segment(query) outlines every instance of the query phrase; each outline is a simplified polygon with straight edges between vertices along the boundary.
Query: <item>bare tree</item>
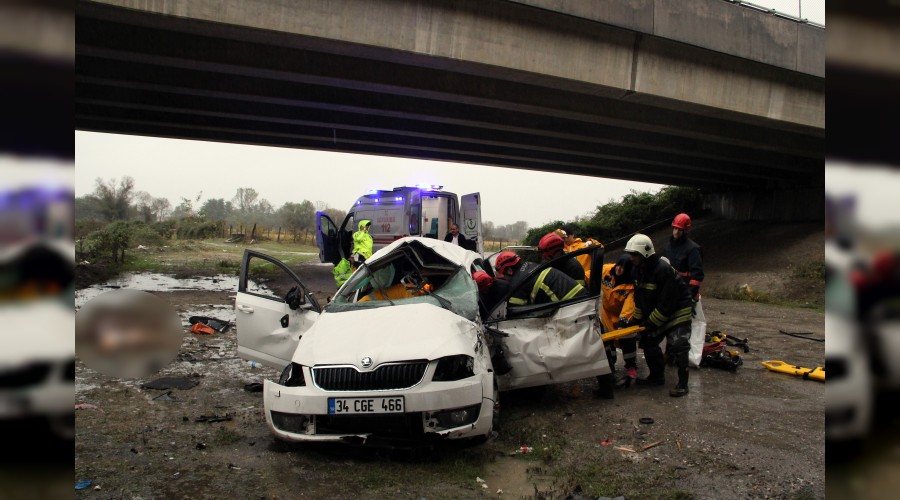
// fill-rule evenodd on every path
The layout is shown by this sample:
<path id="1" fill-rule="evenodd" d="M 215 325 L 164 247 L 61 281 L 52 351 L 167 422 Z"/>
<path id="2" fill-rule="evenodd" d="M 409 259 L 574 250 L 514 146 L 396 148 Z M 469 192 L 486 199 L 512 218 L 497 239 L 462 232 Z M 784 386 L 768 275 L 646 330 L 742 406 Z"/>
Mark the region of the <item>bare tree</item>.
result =
<path id="1" fill-rule="evenodd" d="M 115 178 L 111 179 L 105 183 L 99 176 L 96 180 L 96 185 L 93 196 L 98 200 L 99 207 L 104 219 L 108 221 L 123 220 L 128 219 L 132 208 L 131 203 L 134 193 L 134 179 L 126 175 L 117 183 Z"/>

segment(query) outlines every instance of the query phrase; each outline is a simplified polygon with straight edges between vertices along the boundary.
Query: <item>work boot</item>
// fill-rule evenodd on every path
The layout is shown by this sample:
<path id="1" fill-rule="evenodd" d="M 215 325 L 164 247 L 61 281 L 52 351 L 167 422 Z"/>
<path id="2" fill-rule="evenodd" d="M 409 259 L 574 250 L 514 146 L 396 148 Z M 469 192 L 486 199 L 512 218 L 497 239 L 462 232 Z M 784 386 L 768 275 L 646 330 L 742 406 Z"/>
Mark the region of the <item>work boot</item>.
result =
<path id="1" fill-rule="evenodd" d="M 594 397 L 601 399 L 614 399 L 614 394 L 615 380 L 613 374 L 596 376 L 598 383 L 598 388 L 593 390 Z"/>
<path id="2" fill-rule="evenodd" d="M 670 390 L 670 397 L 681 397 L 689 393 L 688 385 L 689 373 L 686 368 L 679 368 L 678 373 L 678 382 L 674 389 Z"/>
<path id="3" fill-rule="evenodd" d="M 684 396 L 689 393 L 689 389 L 688 389 L 687 385 L 683 385 L 679 382 L 669 393 L 671 397 L 680 397 Z"/>

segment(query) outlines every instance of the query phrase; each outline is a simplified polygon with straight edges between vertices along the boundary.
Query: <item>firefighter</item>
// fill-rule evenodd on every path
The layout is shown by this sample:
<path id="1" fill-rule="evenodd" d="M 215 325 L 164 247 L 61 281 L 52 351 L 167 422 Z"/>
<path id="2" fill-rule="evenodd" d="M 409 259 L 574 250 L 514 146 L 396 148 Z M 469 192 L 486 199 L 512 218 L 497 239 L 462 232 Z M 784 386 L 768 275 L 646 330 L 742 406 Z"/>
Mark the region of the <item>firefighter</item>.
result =
<path id="1" fill-rule="evenodd" d="M 633 316 L 635 323 L 645 326 L 640 342 L 650 373 L 646 379 L 638 379 L 637 384 L 659 386 L 665 383 L 665 360 L 659 344 L 665 336 L 678 370 L 678 381 L 669 396 L 678 397 L 688 394 L 688 353 L 690 349 L 692 302 L 689 288 L 685 286 L 677 272 L 656 254 L 651 239 L 644 234 L 635 234 L 626 244 L 625 252 L 629 254 L 633 262 L 635 275 L 635 308 Z"/>
<path id="2" fill-rule="evenodd" d="M 550 232 L 542 237 L 539 243 L 538 247 L 541 253 L 542 259 L 545 262 L 552 260 L 564 255 L 564 241 L 562 237 L 555 232 Z M 558 260 L 550 266 L 561 271 L 583 286 L 586 284 L 585 276 L 585 272 L 581 265 L 575 258 L 570 257 L 564 259 Z"/>
<path id="3" fill-rule="evenodd" d="M 679 213 L 672 222 L 672 236 L 662 255 L 668 259 L 671 265 L 679 274 L 684 282 L 690 287 L 692 300 L 694 301 L 694 316 L 692 324 L 691 348 L 689 355 L 689 364 L 694 367 L 699 367 L 706 330 L 706 322 L 701 303 L 700 287 L 704 278 L 701 247 L 687 236 L 692 226 L 691 218 L 685 213 Z"/>
<path id="4" fill-rule="evenodd" d="M 359 221 L 358 226 L 358 231 L 354 232 L 352 236 L 353 244 L 351 254 L 351 262 L 354 266 L 354 268 L 358 266 L 372 255 L 374 242 L 372 237 L 369 233 L 369 229 L 371 225 L 371 220 L 365 219 Z"/>
<path id="5" fill-rule="evenodd" d="M 564 273 L 551 267 L 546 268 L 538 273 L 528 276 L 537 265 L 522 260 L 520 256 L 511 251 L 504 251 L 499 254 L 495 263 L 498 278 L 509 280 L 510 286 L 513 290 L 513 295 L 509 300 L 509 305 L 527 305 L 561 301 L 579 297 L 584 297 L 587 293 L 583 285 L 579 284 Z"/>
<path id="6" fill-rule="evenodd" d="M 630 256 L 624 253 L 615 263 L 603 265 L 601 282 L 602 296 L 601 321 L 605 331 L 611 331 L 629 326 L 634 312 L 634 288 L 632 274 L 633 265 Z M 619 388 L 629 387 L 637 377 L 636 360 L 636 346 L 637 342 L 636 337 L 621 338 L 616 341 L 623 352 L 626 375 L 618 385 Z M 613 342 L 609 342 L 604 345 L 614 368 L 616 361 L 616 347 Z"/>
<path id="7" fill-rule="evenodd" d="M 537 265 L 522 260 L 520 256 L 511 251 L 504 251 L 499 254 L 495 264 L 498 278 L 509 281 L 509 287 L 513 290 L 513 294 L 508 303 L 512 305 L 522 305 L 546 303 L 584 297 L 588 294 L 583 285 L 577 283 L 564 273 L 549 266 L 539 273 L 530 273 Z M 597 397 L 612 400 L 615 381 L 613 373 L 605 375 L 597 376 L 599 387 L 592 392 Z"/>
<path id="8" fill-rule="evenodd" d="M 592 238 L 587 238 L 587 242 L 575 236 L 575 226 L 571 224 L 566 224 L 562 229 L 558 230 L 564 235 L 565 245 L 563 249 L 565 253 L 570 253 L 580 249 L 595 246 L 603 247 L 602 243 Z M 576 258 L 583 268 L 586 282 L 590 284 L 590 277 L 592 261 L 592 257 L 590 253 L 576 256 Z"/>

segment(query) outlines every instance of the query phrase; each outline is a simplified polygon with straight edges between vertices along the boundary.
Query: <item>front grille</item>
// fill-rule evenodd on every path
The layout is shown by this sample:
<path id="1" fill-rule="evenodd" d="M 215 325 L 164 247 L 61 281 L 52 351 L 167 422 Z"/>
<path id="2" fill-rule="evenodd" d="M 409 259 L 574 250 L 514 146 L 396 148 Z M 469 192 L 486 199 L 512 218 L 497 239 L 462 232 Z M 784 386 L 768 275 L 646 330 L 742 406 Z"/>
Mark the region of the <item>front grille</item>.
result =
<path id="1" fill-rule="evenodd" d="M 316 434 L 371 434 L 381 437 L 404 438 L 415 438 L 423 435 L 422 413 L 412 413 L 393 415 L 316 415 Z"/>
<path id="2" fill-rule="evenodd" d="M 0 371 L 0 388 L 17 388 L 35 385 L 44 381 L 50 372 L 52 367 L 51 363 L 41 362 L 29 364 L 17 369 Z"/>
<path id="3" fill-rule="evenodd" d="M 370 372 L 358 372 L 355 367 L 316 367 L 312 369 L 314 381 L 317 387 L 327 391 L 368 391 L 405 389 L 416 385 L 421 381 L 428 366 L 428 361 L 423 360 L 382 365 Z"/>

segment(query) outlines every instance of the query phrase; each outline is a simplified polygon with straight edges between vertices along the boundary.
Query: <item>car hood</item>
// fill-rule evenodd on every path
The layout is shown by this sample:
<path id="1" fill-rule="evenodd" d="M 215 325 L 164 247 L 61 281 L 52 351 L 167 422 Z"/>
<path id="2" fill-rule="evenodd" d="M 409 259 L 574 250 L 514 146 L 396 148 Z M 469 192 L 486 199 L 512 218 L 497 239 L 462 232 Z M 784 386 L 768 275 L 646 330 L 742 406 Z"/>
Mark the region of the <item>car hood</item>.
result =
<path id="1" fill-rule="evenodd" d="M 478 328 L 476 324 L 440 307 L 429 304 L 410 304 L 336 313 L 323 313 L 312 328 L 301 338 L 292 360 L 305 366 L 347 364 L 361 368 L 361 360 L 367 357 L 372 359 L 373 367 L 386 362 L 419 359 L 434 359 L 448 355 L 473 353 Z"/>
<path id="2" fill-rule="evenodd" d="M 75 350 L 73 310 L 59 301 L 51 300 L 41 300 L 30 302 L 11 302 L 0 306 L 0 322 L 3 326 L 0 336 L 0 370 L 13 366 L 37 360 L 61 360 L 74 358 Z"/>

